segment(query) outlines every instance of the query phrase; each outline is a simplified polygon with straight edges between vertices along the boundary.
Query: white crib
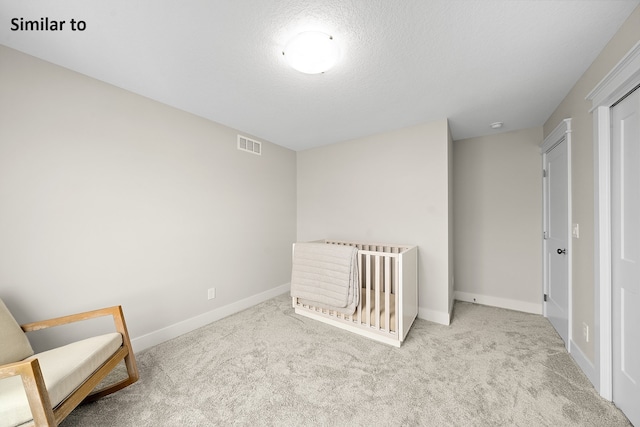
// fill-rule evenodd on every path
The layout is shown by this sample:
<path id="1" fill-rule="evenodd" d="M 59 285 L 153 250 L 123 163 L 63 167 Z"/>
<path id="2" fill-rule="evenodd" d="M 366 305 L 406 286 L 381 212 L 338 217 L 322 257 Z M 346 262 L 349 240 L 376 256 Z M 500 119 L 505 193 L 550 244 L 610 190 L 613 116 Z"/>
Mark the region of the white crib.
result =
<path id="1" fill-rule="evenodd" d="M 360 243 L 330 240 L 323 240 L 319 243 L 354 246 L 358 248 L 359 275 L 361 292 L 359 304 L 352 315 L 347 315 L 328 309 L 300 303 L 296 297 L 292 297 L 295 313 L 353 332 L 384 343 L 400 347 L 418 314 L 418 273 L 417 246 Z"/>

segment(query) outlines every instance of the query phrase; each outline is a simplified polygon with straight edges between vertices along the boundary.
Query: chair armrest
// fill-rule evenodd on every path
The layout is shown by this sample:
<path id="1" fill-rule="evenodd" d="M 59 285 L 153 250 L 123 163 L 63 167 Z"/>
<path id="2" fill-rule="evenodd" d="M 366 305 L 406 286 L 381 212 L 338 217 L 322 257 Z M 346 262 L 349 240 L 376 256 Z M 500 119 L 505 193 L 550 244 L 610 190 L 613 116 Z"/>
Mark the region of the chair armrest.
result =
<path id="1" fill-rule="evenodd" d="M 38 359 L 34 359 L 32 360 L 26 360 L 0 365 L 0 379 L 2 379 L 20 375 L 29 375 L 32 370 L 33 372 L 33 366 L 32 362 Z"/>
<path id="2" fill-rule="evenodd" d="M 116 318 L 123 318 L 121 306 L 114 306 L 106 308 L 70 315 L 45 320 L 28 323 L 20 325 L 24 332 L 36 331 L 47 328 L 53 327 L 100 317 L 113 316 L 115 321 Z"/>
<path id="3" fill-rule="evenodd" d="M 63 325 L 101 317 L 112 316 L 116 331 L 122 334 L 127 347 L 131 348 L 128 332 L 121 305 L 104 308 L 55 318 L 28 323 L 20 325 L 24 332 L 30 332 Z"/>
<path id="4" fill-rule="evenodd" d="M 16 376 L 20 376 L 22 381 L 35 424 L 38 426 L 55 426 L 56 422 L 49 397 L 38 361 L 35 357 L 34 359 L 17 362 L 4 365 L 0 365 L 0 379 Z"/>

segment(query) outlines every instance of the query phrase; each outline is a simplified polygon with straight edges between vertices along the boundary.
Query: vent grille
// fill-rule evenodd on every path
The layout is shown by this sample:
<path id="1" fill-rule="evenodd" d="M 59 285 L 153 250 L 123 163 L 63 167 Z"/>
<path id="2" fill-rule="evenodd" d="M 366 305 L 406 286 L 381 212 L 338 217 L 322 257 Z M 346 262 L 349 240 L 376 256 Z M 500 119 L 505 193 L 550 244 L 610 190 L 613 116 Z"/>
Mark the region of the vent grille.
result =
<path id="1" fill-rule="evenodd" d="M 238 134 L 237 140 L 238 150 L 245 151 L 257 155 L 261 155 L 262 151 L 261 147 L 262 143 L 258 141 L 239 135 Z"/>

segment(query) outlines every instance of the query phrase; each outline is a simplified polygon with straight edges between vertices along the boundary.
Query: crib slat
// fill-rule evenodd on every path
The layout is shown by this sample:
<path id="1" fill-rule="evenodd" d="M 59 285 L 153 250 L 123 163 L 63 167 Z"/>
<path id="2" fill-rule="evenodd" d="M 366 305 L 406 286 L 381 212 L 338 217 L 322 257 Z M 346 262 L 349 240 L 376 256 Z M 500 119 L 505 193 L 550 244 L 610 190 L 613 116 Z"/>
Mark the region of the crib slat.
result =
<path id="1" fill-rule="evenodd" d="M 400 322 L 402 321 L 401 317 L 400 308 L 399 303 L 400 305 L 400 299 L 398 293 L 398 289 L 400 278 L 400 262 L 397 258 L 394 260 L 393 285 L 396 296 L 395 301 L 396 302 L 395 306 L 396 320 L 393 326 L 394 328 L 393 330 L 400 334 Z"/>
<path id="2" fill-rule="evenodd" d="M 391 257 L 385 257 L 385 284 L 384 288 L 385 294 L 385 325 L 387 331 L 391 332 L 390 315 L 390 305 L 391 283 Z"/>
<path id="3" fill-rule="evenodd" d="M 375 313 L 375 325 L 376 329 L 380 329 L 380 293 L 381 269 L 380 256 L 376 256 L 375 259 L 375 303 L 374 307 Z"/>
<path id="4" fill-rule="evenodd" d="M 371 255 L 367 255 L 366 258 L 366 325 L 371 327 L 371 309 L 370 305 L 371 281 L 372 280 L 371 275 Z"/>
<path id="5" fill-rule="evenodd" d="M 360 253 L 359 266 L 360 269 L 359 274 L 360 283 L 359 286 L 360 295 L 359 302 L 357 312 L 357 320 L 358 324 L 362 324 L 362 316 L 363 298 L 362 291 L 363 285 L 362 281 L 366 282 L 365 275 L 365 261 L 364 263 L 365 256 Z"/>

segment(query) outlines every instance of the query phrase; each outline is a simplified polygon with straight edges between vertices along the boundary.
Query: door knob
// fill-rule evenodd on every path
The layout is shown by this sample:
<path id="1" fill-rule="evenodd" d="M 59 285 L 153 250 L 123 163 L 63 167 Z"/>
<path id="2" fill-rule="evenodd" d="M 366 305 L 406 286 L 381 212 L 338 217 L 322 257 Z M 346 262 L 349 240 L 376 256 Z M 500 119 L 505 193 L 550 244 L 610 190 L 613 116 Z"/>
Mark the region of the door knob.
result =
<path id="1" fill-rule="evenodd" d="M 557 249 L 557 253 L 560 254 L 566 254 L 566 249 Z"/>

